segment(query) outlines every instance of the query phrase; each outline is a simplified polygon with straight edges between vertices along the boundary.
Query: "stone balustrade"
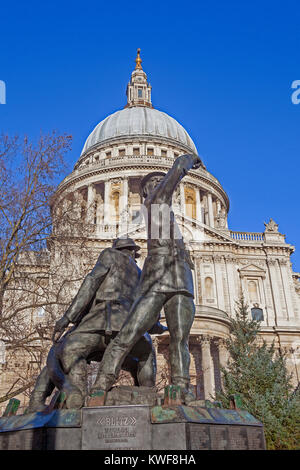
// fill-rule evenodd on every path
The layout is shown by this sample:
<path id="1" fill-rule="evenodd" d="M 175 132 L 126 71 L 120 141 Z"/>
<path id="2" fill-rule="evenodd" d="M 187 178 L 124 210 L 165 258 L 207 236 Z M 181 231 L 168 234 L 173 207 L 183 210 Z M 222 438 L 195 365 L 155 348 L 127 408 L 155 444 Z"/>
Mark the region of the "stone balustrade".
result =
<path id="1" fill-rule="evenodd" d="M 242 232 L 230 231 L 230 237 L 234 239 L 235 240 L 249 242 L 264 242 L 265 240 L 264 233 L 248 232 Z"/>
<path id="2" fill-rule="evenodd" d="M 166 165 L 170 167 L 174 164 L 174 158 L 162 156 L 146 155 L 126 155 L 124 156 L 118 156 L 102 159 L 95 161 L 90 161 L 87 165 L 85 162 L 81 163 L 80 167 L 74 171 L 83 171 L 90 167 L 96 168 L 106 167 L 110 167 L 119 166 L 128 163 L 142 163 L 161 164 Z"/>
<path id="3" fill-rule="evenodd" d="M 89 163 L 82 162 L 80 166 L 77 166 L 72 173 L 65 178 L 59 186 L 59 188 L 63 186 L 75 177 L 80 176 L 88 175 L 92 170 L 112 168 L 135 164 L 148 164 L 161 166 L 162 165 L 170 168 L 174 162 L 174 158 L 170 157 L 149 155 L 127 155 L 123 156 L 118 156 L 87 162 Z M 216 178 L 203 168 L 200 168 L 196 170 L 191 170 L 190 174 L 200 174 L 210 181 L 217 185 L 218 187 L 221 186 L 219 182 Z"/>
<path id="4" fill-rule="evenodd" d="M 131 223 L 126 224 L 118 223 L 106 224 L 84 224 L 85 234 L 87 236 L 95 236 L 100 238 L 109 238 L 113 239 L 113 238 L 121 235 L 124 231 L 127 233 L 135 230 L 141 227 L 144 228 L 144 225 L 140 225 Z"/>

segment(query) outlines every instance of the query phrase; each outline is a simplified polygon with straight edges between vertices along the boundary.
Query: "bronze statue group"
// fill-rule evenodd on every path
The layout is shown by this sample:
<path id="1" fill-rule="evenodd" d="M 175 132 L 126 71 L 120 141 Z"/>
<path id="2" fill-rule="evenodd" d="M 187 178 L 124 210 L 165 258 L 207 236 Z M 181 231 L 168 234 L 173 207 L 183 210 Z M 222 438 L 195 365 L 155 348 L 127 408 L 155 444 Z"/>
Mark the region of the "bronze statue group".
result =
<path id="1" fill-rule="evenodd" d="M 56 322 L 53 335 L 53 344 L 49 352 L 46 365 L 39 376 L 31 396 L 29 407 L 30 412 L 46 410 L 46 400 L 56 388 L 65 394 L 65 408 L 76 409 L 95 404 L 105 405 L 106 394 L 112 387 L 118 378 L 121 369 L 129 371 L 133 377 L 135 385 L 155 387 L 156 373 L 156 358 L 150 334 L 159 334 L 168 329 L 170 335 L 169 350 L 171 373 L 171 384 L 180 387 L 181 401 L 187 404 L 195 399 L 189 388 L 189 367 L 190 361 L 188 340 L 195 313 L 192 272 L 193 264 L 184 243 L 172 210 L 172 197 L 176 187 L 189 170 L 198 168 L 203 164 L 198 156 L 187 154 L 177 158 L 168 173 L 154 172 L 148 174 L 141 180 L 141 190 L 144 201 L 143 207 L 147 231 L 147 256 L 141 271 L 137 264 L 140 247 L 130 238 L 115 239 L 111 247 L 102 251 L 93 270 L 87 275 L 73 301 L 61 319 Z M 87 364 L 92 361 L 100 362 L 97 376 L 89 393 L 87 387 Z M 160 313 L 163 307 L 168 328 L 159 323 Z"/>

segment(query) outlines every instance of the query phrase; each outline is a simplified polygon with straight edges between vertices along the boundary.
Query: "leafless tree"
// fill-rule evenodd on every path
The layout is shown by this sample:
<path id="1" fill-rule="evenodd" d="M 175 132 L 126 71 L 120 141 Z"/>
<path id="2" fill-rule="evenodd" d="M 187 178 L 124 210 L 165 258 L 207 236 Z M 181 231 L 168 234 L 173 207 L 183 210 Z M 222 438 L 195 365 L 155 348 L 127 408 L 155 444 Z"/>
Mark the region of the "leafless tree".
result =
<path id="1" fill-rule="evenodd" d="M 34 372 L 42 362 L 49 345 L 49 329 L 53 324 L 53 307 L 59 305 L 64 306 L 66 302 L 64 290 L 67 279 L 63 279 L 59 286 L 52 282 L 50 268 L 50 255 L 47 244 L 52 231 L 51 200 L 53 204 L 57 179 L 66 169 L 64 158 L 66 152 L 70 149 L 71 137 L 54 133 L 42 135 L 35 144 L 27 138 L 0 136 L 0 312 L 0 344 L 7 352 L 10 360 L 0 366 L 8 383 L 0 388 L 7 390 L 0 397 L 0 403 L 28 389 L 34 380 Z M 19 370 L 18 376 L 13 372 Z"/>

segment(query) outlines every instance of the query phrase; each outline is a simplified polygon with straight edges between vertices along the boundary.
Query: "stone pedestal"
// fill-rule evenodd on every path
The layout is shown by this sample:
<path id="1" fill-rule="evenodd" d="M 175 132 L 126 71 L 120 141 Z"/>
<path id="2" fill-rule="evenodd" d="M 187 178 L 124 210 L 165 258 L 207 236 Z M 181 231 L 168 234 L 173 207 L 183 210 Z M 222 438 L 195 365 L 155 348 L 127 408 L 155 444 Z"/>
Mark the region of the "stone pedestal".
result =
<path id="1" fill-rule="evenodd" d="M 81 449 L 81 431 L 82 411 L 74 410 L 55 410 L 48 414 L 38 413 L 31 413 L 23 415 L 12 416 L 8 418 L 0 418 L 0 450 L 76 450 Z"/>
<path id="2" fill-rule="evenodd" d="M 188 406 L 180 405 L 167 407 L 143 405 L 124 405 L 122 406 L 107 406 L 91 408 L 84 408 L 80 411 L 64 410 L 56 410 L 46 415 L 37 413 L 0 419 L 0 450 L 22 450 L 26 449 L 55 450 L 139 450 L 242 450 L 265 450 L 265 442 L 262 424 L 245 410 L 227 410 L 219 408 L 206 408 L 198 406 Z"/>
<path id="3" fill-rule="evenodd" d="M 84 408 L 82 415 L 82 450 L 96 450 L 100 449 L 113 450 L 152 450 L 152 432 L 150 418 L 150 410 L 149 406 L 141 405 L 124 405 L 122 406 L 107 406 L 95 408 Z"/>

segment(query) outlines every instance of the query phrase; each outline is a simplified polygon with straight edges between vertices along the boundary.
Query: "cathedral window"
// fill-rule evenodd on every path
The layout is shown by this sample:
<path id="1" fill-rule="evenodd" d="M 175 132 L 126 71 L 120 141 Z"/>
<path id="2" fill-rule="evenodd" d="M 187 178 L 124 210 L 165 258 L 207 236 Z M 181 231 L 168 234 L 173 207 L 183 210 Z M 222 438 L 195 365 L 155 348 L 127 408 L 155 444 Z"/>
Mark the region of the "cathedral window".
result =
<path id="1" fill-rule="evenodd" d="M 264 320 L 263 311 L 261 308 L 255 307 L 251 309 L 251 311 L 252 319 L 258 321 L 262 321 Z"/>
<path id="2" fill-rule="evenodd" d="M 125 149 L 119 149 L 119 156 L 125 156 Z"/>
<path id="3" fill-rule="evenodd" d="M 167 150 L 161 150 L 161 156 L 166 157 L 167 155 Z"/>
<path id="4" fill-rule="evenodd" d="M 111 151 L 107 152 L 106 153 L 106 158 L 110 158 L 111 156 Z"/>
<path id="5" fill-rule="evenodd" d="M 259 301 L 258 294 L 257 284 L 255 281 L 251 280 L 252 281 L 248 281 L 248 289 L 250 302 L 257 302 Z"/>
<path id="6" fill-rule="evenodd" d="M 138 156 L 140 154 L 140 150 L 139 147 L 134 147 L 133 150 L 133 155 Z"/>
<path id="7" fill-rule="evenodd" d="M 143 92 L 142 88 L 138 88 L 138 97 L 141 98 L 143 97 L 143 93 L 141 92 Z"/>
<path id="8" fill-rule="evenodd" d="M 147 155 L 149 156 L 153 156 L 154 154 L 154 149 L 152 148 L 147 148 Z"/>

